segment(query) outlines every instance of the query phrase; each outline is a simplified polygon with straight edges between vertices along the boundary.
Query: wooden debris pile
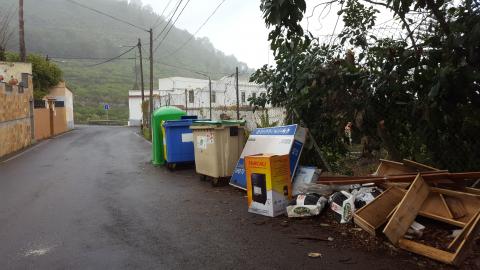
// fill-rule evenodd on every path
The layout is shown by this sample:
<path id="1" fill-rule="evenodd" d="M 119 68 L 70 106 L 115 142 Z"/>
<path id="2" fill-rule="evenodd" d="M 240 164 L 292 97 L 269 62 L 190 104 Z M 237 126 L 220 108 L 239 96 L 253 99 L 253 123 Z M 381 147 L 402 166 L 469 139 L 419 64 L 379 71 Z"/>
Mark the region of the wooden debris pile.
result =
<path id="1" fill-rule="evenodd" d="M 375 173 L 368 176 L 353 177 L 343 176 L 321 176 L 316 182 L 320 184 L 337 185 L 374 184 L 379 187 L 383 188 L 383 192 L 372 201 L 356 211 L 353 217 L 354 223 L 372 235 L 382 232 L 393 245 L 414 253 L 448 264 L 459 265 L 465 257 L 472 243 L 480 230 L 480 189 L 472 187 L 472 183 L 480 179 L 480 172 L 452 173 L 408 160 L 397 162 L 386 160 L 382 160 Z M 426 218 L 454 226 L 461 230 L 454 238 L 447 247 L 442 249 L 428 245 L 425 241 L 419 242 L 407 236 L 407 232 L 418 216 Z"/>

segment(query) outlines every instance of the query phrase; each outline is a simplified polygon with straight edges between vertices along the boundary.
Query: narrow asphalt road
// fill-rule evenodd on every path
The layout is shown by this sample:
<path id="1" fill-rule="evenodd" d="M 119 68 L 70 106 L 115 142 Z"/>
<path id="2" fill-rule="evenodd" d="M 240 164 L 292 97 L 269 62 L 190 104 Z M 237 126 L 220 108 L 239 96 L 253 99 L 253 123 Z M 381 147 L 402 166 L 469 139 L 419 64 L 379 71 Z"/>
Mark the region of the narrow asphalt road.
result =
<path id="1" fill-rule="evenodd" d="M 199 181 L 192 169 L 185 169 L 174 172 L 149 165 L 150 145 L 136 134 L 136 129 L 121 127 L 97 127 L 83 126 L 63 136 L 44 142 L 15 159 L 0 163 L 0 269 L 7 269 L 347 269 L 411 269 L 416 267 L 404 256 L 394 256 L 335 246 L 335 242 L 300 241 L 294 237 L 299 234 L 313 233 L 317 236 L 328 236 L 321 227 L 310 222 L 299 222 L 298 226 L 287 226 L 285 218 L 269 218 L 247 213 L 245 193 L 232 187 L 212 188 L 209 183 Z M 310 252 L 319 252 L 323 256 L 314 260 L 306 255 Z"/>

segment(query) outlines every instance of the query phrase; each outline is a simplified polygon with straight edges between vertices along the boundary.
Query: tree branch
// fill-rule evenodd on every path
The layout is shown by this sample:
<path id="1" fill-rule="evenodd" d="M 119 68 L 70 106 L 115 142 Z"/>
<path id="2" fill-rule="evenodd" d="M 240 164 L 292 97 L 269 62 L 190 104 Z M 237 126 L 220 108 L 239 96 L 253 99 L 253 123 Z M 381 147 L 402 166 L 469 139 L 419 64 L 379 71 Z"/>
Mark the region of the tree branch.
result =
<path id="1" fill-rule="evenodd" d="M 395 15 L 398 15 L 402 22 L 404 26 L 408 33 L 407 38 L 409 38 L 411 40 L 413 48 L 417 49 L 416 41 L 415 40 L 413 36 L 413 32 L 410 28 L 410 26 L 403 15 L 397 12 L 390 6 L 384 3 L 371 0 L 362 0 L 364 1 L 371 4 L 375 5 L 379 5 L 384 7 L 394 12 Z"/>

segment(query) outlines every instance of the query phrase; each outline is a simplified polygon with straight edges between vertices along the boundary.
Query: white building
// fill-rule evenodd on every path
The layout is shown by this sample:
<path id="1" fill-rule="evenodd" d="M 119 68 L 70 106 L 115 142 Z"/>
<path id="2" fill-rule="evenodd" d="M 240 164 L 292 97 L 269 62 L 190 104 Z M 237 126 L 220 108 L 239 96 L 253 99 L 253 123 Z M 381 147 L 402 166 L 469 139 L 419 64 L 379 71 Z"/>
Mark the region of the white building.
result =
<path id="1" fill-rule="evenodd" d="M 171 105 L 187 107 L 189 109 L 209 108 L 209 83 L 208 79 L 199 79 L 180 77 L 172 77 L 159 79 L 159 87 L 162 98 L 162 100 Z M 229 106 L 236 106 L 236 99 L 235 78 L 232 76 L 216 80 L 212 80 L 211 84 L 212 90 L 212 107 Z M 263 92 L 266 92 L 266 89 L 256 84 L 250 83 L 247 81 L 239 81 L 239 94 L 240 106 L 244 106 L 248 105 L 248 98 L 252 96 L 256 96 Z"/>
<path id="2" fill-rule="evenodd" d="M 129 90 L 129 117 L 128 126 L 140 126 L 142 119 L 142 110 L 141 105 L 142 103 L 141 90 Z M 153 90 L 154 110 L 160 106 L 160 94 L 159 90 Z M 149 94 L 150 94 L 149 90 L 145 89 L 144 94 L 144 100 L 149 102 Z"/>
<path id="3" fill-rule="evenodd" d="M 199 79 L 183 77 L 171 77 L 159 79 L 159 90 L 155 90 L 154 108 L 167 105 L 176 106 L 182 109 L 190 111 L 197 111 L 209 108 L 209 79 Z M 212 93 L 212 108 L 223 107 L 221 108 L 236 106 L 237 97 L 236 99 L 235 77 L 231 76 L 211 81 Z M 249 105 L 248 98 L 254 96 L 258 96 L 261 92 L 266 92 L 265 88 L 241 79 L 239 82 L 239 104 L 241 107 Z M 140 125 L 142 116 L 141 109 L 141 93 L 137 90 L 133 90 L 129 92 L 129 104 L 130 116 L 129 125 Z"/>

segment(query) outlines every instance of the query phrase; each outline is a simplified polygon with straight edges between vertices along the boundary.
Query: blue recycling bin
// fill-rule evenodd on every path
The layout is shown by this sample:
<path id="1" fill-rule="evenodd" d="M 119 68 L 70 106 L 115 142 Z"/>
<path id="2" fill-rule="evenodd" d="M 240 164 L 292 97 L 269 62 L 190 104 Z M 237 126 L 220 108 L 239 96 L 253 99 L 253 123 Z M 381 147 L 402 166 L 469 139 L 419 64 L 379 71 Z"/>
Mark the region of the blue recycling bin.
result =
<path id="1" fill-rule="evenodd" d="M 165 138 L 165 149 L 167 165 L 170 168 L 176 164 L 181 163 L 193 163 L 195 160 L 194 155 L 194 151 L 193 136 L 192 132 L 189 128 L 195 120 L 193 119 L 184 119 L 180 120 L 165 121 L 163 125 L 165 133 L 164 140 Z"/>

